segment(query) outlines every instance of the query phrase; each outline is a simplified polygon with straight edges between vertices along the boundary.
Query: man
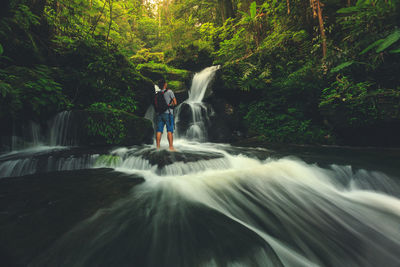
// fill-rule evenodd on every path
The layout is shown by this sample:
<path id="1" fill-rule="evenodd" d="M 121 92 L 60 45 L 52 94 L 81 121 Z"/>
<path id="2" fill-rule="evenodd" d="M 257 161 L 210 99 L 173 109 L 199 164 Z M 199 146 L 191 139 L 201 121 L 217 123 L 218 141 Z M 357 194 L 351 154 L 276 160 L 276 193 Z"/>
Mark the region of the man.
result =
<path id="1" fill-rule="evenodd" d="M 161 114 L 157 114 L 157 122 L 156 141 L 157 149 L 161 148 L 160 147 L 160 142 L 165 124 L 167 128 L 167 137 L 169 144 L 169 150 L 174 151 L 173 142 L 174 123 L 173 108 L 177 105 L 177 101 L 174 94 L 171 90 L 167 89 L 167 84 L 163 78 L 158 83 L 158 87 L 160 88 L 165 100 L 169 107 L 165 112 Z"/>

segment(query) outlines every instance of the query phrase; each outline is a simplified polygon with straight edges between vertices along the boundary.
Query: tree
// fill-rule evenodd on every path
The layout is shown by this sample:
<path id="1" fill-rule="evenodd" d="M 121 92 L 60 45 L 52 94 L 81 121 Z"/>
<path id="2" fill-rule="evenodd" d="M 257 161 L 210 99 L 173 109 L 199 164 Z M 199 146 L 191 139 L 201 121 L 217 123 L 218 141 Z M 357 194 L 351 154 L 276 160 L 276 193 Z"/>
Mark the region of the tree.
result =
<path id="1" fill-rule="evenodd" d="M 324 22 L 322 13 L 322 9 L 323 5 L 320 0 L 310 0 L 311 8 L 312 6 L 313 14 L 314 18 L 318 17 L 319 27 L 320 32 L 322 41 L 322 52 L 323 58 L 325 58 L 327 53 L 327 46 L 325 30 L 324 26 Z"/>

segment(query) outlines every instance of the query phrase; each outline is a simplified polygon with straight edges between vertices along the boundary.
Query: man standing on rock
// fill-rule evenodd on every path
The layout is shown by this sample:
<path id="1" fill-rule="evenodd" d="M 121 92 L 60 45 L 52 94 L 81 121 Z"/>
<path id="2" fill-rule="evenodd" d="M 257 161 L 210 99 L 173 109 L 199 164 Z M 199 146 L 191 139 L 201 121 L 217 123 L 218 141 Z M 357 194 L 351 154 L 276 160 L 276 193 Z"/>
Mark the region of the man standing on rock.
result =
<path id="1" fill-rule="evenodd" d="M 173 108 L 177 105 L 177 101 L 175 96 L 172 90 L 167 89 L 167 84 L 164 79 L 158 80 L 158 87 L 162 90 L 158 94 L 162 94 L 164 98 L 165 102 L 167 106 L 165 110 L 161 107 L 161 111 L 158 107 L 162 106 L 164 103 L 155 103 L 157 114 L 157 120 L 156 141 L 157 149 L 161 148 L 160 147 L 160 142 L 165 124 L 167 128 L 167 137 L 169 144 L 169 150 L 174 151 L 173 142 L 174 123 Z M 157 94 L 155 99 L 156 102 L 157 102 Z M 160 99 L 158 102 L 161 102 Z"/>

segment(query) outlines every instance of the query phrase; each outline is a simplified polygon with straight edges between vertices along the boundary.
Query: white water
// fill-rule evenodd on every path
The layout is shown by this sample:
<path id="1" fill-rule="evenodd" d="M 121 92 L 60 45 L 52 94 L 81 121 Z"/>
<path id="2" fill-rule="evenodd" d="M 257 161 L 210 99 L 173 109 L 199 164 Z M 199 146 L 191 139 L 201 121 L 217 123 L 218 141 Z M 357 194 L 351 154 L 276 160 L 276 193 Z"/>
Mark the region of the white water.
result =
<path id="1" fill-rule="evenodd" d="M 48 129 L 46 135 L 41 135 L 41 128 L 37 123 L 29 122 L 27 127 L 23 127 L 25 137 L 20 137 L 15 135 L 12 137 L 11 152 L 0 154 L 0 178 L 27 175 L 39 172 L 50 171 L 73 170 L 92 167 L 95 161 L 88 154 L 82 157 L 73 157 L 54 159 L 50 154 L 62 150 L 66 150 L 77 144 L 77 133 L 72 120 L 72 116 L 70 111 L 63 111 L 54 116 L 48 123 Z M 44 160 L 47 162 L 43 164 L 43 158 L 40 165 L 45 165 L 45 168 L 39 168 L 38 164 L 39 160 L 37 158 L 42 156 L 49 153 L 49 158 Z"/>
<path id="2" fill-rule="evenodd" d="M 44 263 L 49 266 L 125 266 L 135 262 L 141 266 L 252 266 L 375 266 L 398 266 L 400 262 L 400 198 L 400 189 L 398 183 L 382 173 L 363 170 L 354 171 L 348 166 L 333 165 L 326 169 L 292 158 L 258 160 L 241 154 L 227 152 L 234 148 L 228 145 L 188 142 L 180 140 L 175 146 L 186 153 L 220 153 L 220 158 L 189 163 L 175 162 L 160 170 L 143 157 L 152 147 L 116 149 L 110 153 L 121 158 L 113 163 L 116 170 L 144 177 L 146 181 L 133 189 L 130 196 L 99 212 L 93 217 L 83 222 L 64 236 L 48 251 L 38 258 L 33 266 L 40 266 Z M 380 193 L 390 189 L 395 195 Z M 242 148 L 235 152 L 247 151 Z M 371 189 L 363 189 L 367 184 Z"/>
<path id="3" fill-rule="evenodd" d="M 76 137 L 76 133 L 70 132 L 73 127 L 73 122 L 71 116 L 72 113 L 69 111 L 64 111 L 59 113 L 50 121 L 49 125 L 49 138 L 46 142 L 51 146 L 61 146 L 59 145 L 67 146 L 71 146 L 76 145 L 77 138 Z"/>
<path id="4" fill-rule="evenodd" d="M 193 78 L 192 84 L 189 93 L 189 97 L 184 103 L 190 108 L 191 112 L 191 118 L 189 122 L 189 127 L 183 130 L 178 128 L 176 132 L 176 137 L 178 138 L 203 142 L 207 140 L 207 125 L 209 120 L 208 115 L 210 112 L 207 107 L 202 101 L 214 77 L 216 72 L 220 67 L 219 65 L 215 66 L 209 67 L 196 74 Z M 179 125 L 181 109 L 179 106 L 176 111 L 176 124 Z"/>
<path id="5" fill-rule="evenodd" d="M 332 164 L 325 169 L 293 157 L 273 158 L 268 156 L 271 151 L 258 148 L 238 148 L 223 144 L 205 143 L 206 135 L 198 124 L 207 118 L 199 115 L 199 121 L 193 119 L 192 132 L 188 131 L 174 142 L 178 152 L 158 151 L 152 146 L 145 146 L 113 149 L 108 155 L 91 154 L 78 157 L 73 155 L 59 159 L 50 157 L 46 159 L 49 170 L 66 170 L 84 168 L 111 167 L 118 171 L 143 177 L 145 182 L 133 188 L 129 196 L 99 211 L 95 215 L 80 223 L 54 243 L 49 249 L 32 261 L 31 266 L 296 266 L 400 266 L 400 194 L 399 177 L 393 177 L 381 172 Z M 7 165 L 0 165 L 0 175 L 4 169 L 6 176 L 13 176 L 13 160 L 20 160 L 25 173 L 33 173 L 38 162 L 30 159 L 30 151 L 25 151 L 24 158 L 18 159 L 11 153 L 0 157 L 0 161 L 8 158 Z M 210 73 L 192 83 L 197 86 L 192 86 L 190 106 L 202 106 L 201 102 L 211 78 Z M 15 170 L 14 175 L 23 175 Z M 47 152 L 43 149 L 35 154 Z M 150 110 L 148 116 L 153 116 Z"/>
<path id="6" fill-rule="evenodd" d="M 216 71 L 220 68 L 219 64 L 218 66 L 214 66 L 206 68 L 200 72 L 195 74 L 194 78 L 193 79 L 191 88 L 189 92 L 189 96 L 187 101 L 185 102 L 192 103 L 200 103 L 202 102 L 209 85 L 212 80 L 214 76 Z"/>

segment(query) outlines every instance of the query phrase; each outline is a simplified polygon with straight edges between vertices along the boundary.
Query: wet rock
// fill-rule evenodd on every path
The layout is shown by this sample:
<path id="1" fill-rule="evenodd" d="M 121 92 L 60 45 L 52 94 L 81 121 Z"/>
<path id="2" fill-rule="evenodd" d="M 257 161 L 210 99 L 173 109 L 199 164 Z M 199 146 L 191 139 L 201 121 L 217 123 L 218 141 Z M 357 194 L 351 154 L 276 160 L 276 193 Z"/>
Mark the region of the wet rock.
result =
<path id="1" fill-rule="evenodd" d="M 211 152 L 207 151 L 208 152 L 198 151 L 176 151 L 172 152 L 167 150 L 159 150 L 152 148 L 145 150 L 140 152 L 140 156 L 148 160 L 151 165 L 157 165 L 159 170 L 168 165 L 178 162 L 188 163 L 189 162 L 196 162 L 202 160 L 209 160 L 214 159 L 223 158 L 223 154 L 215 152 Z"/>
<path id="2" fill-rule="evenodd" d="M 210 118 L 210 125 L 208 128 L 208 136 L 210 141 L 215 142 L 227 142 L 231 143 L 241 139 L 245 137 L 247 130 L 243 123 L 242 114 L 239 114 L 239 110 L 237 106 L 234 106 L 227 101 L 223 99 L 215 97 L 215 94 L 204 100 L 211 106 L 214 111 L 213 115 Z"/>
<path id="3" fill-rule="evenodd" d="M 97 146 L 112 145 L 131 145 L 147 143 L 151 143 L 153 138 L 153 127 L 151 121 L 126 112 L 119 113 L 117 118 L 112 112 L 88 111 L 76 111 L 77 114 L 76 119 L 76 124 L 82 126 L 78 128 L 81 130 L 80 136 L 81 134 L 79 145 L 93 145 Z M 115 118 L 119 120 L 121 126 L 120 129 L 115 129 L 118 136 L 110 136 L 103 127 L 108 127 Z M 99 126 L 94 131 L 89 128 L 95 126 Z M 88 125 L 90 119 L 92 126 Z"/>
<path id="4" fill-rule="evenodd" d="M 134 186 L 144 181 L 141 177 L 119 173 L 108 169 L 95 169 L 91 170 L 67 171 L 25 176 L 16 178 L 5 178 L 0 180 L 0 244 L 8 244 L 0 247 L 0 255 L 8 255 L 2 258 L 1 266 L 27 266 L 31 260 L 42 253 L 64 234 L 74 227 L 79 222 L 91 216 L 99 209 L 109 206 L 115 201 L 128 195 Z"/>

